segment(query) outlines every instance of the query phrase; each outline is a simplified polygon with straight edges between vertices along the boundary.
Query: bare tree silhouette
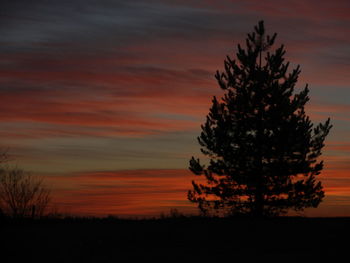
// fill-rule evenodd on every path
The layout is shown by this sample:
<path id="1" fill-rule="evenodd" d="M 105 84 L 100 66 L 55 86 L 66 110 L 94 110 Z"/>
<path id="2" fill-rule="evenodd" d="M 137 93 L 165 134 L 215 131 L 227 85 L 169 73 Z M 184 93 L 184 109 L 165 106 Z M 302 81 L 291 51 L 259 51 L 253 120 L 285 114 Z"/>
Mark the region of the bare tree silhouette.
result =
<path id="1" fill-rule="evenodd" d="M 307 207 L 317 207 L 324 197 L 323 186 L 315 180 L 323 168 L 323 161 L 317 161 L 323 147 L 325 138 L 331 129 L 330 119 L 314 127 L 309 118 L 305 113 L 304 107 L 309 98 L 307 85 L 300 93 L 294 94 L 294 89 L 300 73 L 299 66 L 287 74 L 289 62 L 285 63 L 283 57 L 285 53 L 283 45 L 273 51 L 269 51 L 275 42 L 276 34 L 270 36 L 265 33 L 264 22 L 260 21 L 254 32 L 248 35 L 245 50 L 238 44 L 237 60 L 232 60 L 229 56 L 225 61 L 225 73 L 216 72 L 216 78 L 220 87 L 226 92 L 220 101 L 214 96 L 212 106 L 198 138 L 202 153 L 210 159 L 208 166 L 201 164 L 199 159 L 191 158 L 190 169 L 195 175 L 204 176 L 207 184 L 192 182 L 194 188 L 188 192 L 188 200 L 197 203 L 202 212 L 219 211 L 231 214 L 249 214 L 257 217 L 277 215 L 285 212 L 289 209 L 302 210 Z"/>
<path id="2" fill-rule="evenodd" d="M 50 190 L 45 187 L 43 183 L 43 179 L 32 175 L 29 173 L 17 168 L 11 168 L 5 167 L 0 170 L 0 207 L 3 213 L 9 216 L 17 218 L 20 217 L 30 217 L 34 218 L 43 216 L 50 201 Z"/>

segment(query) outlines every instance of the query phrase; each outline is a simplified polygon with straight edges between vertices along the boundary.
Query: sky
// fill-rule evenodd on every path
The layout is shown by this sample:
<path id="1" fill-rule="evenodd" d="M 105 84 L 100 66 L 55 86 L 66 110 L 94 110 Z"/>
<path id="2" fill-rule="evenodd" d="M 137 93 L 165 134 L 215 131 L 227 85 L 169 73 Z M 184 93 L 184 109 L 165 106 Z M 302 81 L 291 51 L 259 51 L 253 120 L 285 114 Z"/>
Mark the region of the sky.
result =
<path id="1" fill-rule="evenodd" d="M 3 0 L 0 14 L 0 147 L 8 150 L 13 158 L 12 164 L 45 178 L 46 184 L 51 188 L 54 206 L 60 213 L 100 216 L 108 215 L 145 217 L 168 213 L 172 207 L 184 213 L 197 213 L 196 207 L 187 200 L 187 192 L 191 187 L 192 176 L 188 169 L 189 158 L 201 154 L 197 139 L 214 95 L 223 95 L 214 78 L 215 70 L 223 70 L 223 62 L 227 54 L 234 59 L 238 43 L 244 44 L 246 36 L 260 20 L 264 20 L 267 31 L 272 34 L 277 31 L 276 47 L 283 43 L 287 49 L 286 58 L 294 67 L 300 63 L 301 73 L 296 91 L 309 84 L 311 99 L 305 110 L 315 124 L 330 118 L 333 126 L 322 155 L 326 166 L 319 178 L 325 188 L 326 196 L 318 209 L 308 209 L 301 215 L 312 216 L 350 216 L 350 178 L 348 174 L 350 166 L 350 2 L 346 0 L 313 0 L 305 1 L 249 0 L 245 1 L 171 0 L 63 0 L 59 1 L 39 0 Z"/>

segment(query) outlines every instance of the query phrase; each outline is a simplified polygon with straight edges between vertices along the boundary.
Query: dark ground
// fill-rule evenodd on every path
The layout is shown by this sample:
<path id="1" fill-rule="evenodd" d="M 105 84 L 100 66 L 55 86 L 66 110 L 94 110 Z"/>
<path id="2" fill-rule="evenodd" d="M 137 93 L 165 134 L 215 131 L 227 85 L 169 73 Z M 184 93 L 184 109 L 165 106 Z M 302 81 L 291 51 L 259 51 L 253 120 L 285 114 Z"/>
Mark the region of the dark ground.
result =
<path id="1" fill-rule="evenodd" d="M 91 219 L 56 219 L 15 221 L 11 220 L 2 220 L 0 227 L 1 234 L 0 257 L 0 262 L 141 262 L 145 261 L 152 262 L 288 262 L 349 262 L 350 218 L 280 218 L 257 220 L 241 218 L 235 219 L 203 218 L 175 218 L 152 220 Z M 343 254 L 346 258 L 341 260 Z"/>

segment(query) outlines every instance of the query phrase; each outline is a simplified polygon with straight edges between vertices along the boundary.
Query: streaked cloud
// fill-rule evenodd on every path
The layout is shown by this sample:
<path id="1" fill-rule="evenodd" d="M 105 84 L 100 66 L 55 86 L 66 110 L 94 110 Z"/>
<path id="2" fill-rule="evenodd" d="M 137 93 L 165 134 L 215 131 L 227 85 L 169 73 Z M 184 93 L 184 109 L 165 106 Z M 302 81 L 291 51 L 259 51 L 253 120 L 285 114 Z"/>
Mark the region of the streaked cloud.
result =
<path id="1" fill-rule="evenodd" d="M 182 211 L 196 213 L 196 208 L 186 200 L 186 194 L 193 176 L 186 170 L 126 170 L 124 171 L 112 171 L 84 173 L 61 176 L 53 176 L 47 177 L 48 183 L 54 185 L 54 190 L 53 192 L 57 206 L 61 208 L 61 212 L 69 212 L 74 214 L 93 215 L 102 215 L 111 214 L 119 216 L 159 216 L 162 212 L 167 213 L 172 208 L 177 208 Z"/>
<path id="2" fill-rule="evenodd" d="M 187 208 L 186 200 L 180 198 L 180 192 L 172 192 L 170 184 L 178 185 L 175 170 L 158 171 L 157 169 L 186 169 L 189 157 L 199 152 L 196 138 L 210 106 L 212 96 L 222 94 L 213 76 L 217 69 L 222 70 L 225 55 L 234 57 L 237 43 L 244 43 L 245 36 L 260 19 L 264 19 L 269 33 L 278 32 L 277 45 L 286 44 L 286 58 L 295 66 L 300 63 L 302 71 L 298 87 L 310 83 L 311 99 L 306 111 L 314 122 L 320 122 L 330 116 L 334 127 L 327 142 L 324 156 L 326 165 L 325 174 L 326 188 L 335 205 L 347 200 L 349 157 L 348 149 L 350 128 L 349 124 L 350 42 L 350 2 L 346 0 L 302 2 L 295 0 L 281 2 L 276 0 L 262 1 L 255 0 L 243 1 L 148 0 L 124 1 L 118 0 L 52 1 L 42 0 L 34 1 L 8 0 L 2 1 L 0 31 L 0 147 L 10 147 L 20 166 L 36 173 L 44 174 L 57 173 L 69 176 L 52 177 L 62 188 L 67 206 L 87 207 L 91 203 L 96 204 L 89 210 L 80 209 L 86 213 L 103 213 L 98 205 L 105 199 L 122 198 L 115 196 L 113 186 L 126 194 L 128 187 L 117 187 L 122 172 L 117 172 L 119 179 L 110 181 L 104 171 L 114 171 L 140 169 L 144 177 L 154 178 L 147 171 L 158 174 L 165 173 L 168 181 L 160 185 L 175 195 L 171 196 L 146 189 L 150 181 L 138 181 L 140 188 L 132 188 L 140 199 L 116 204 L 111 201 L 110 205 L 121 207 L 121 213 L 129 213 L 128 207 L 144 207 L 143 214 L 160 212 L 156 205 L 167 208 L 173 203 Z M 86 187 L 66 189 L 74 177 L 87 182 Z M 142 196 L 147 192 L 151 201 L 142 201 Z M 95 176 L 89 175 L 89 171 L 101 171 Z M 100 185 L 93 178 L 103 178 Z M 159 201 L 162 194 L 166 203 Z M 88 201 L 83 196 L 96 198 Z M 124 175 L 134 178 L 132 172 Z M 77 178 L 71 173 L 81 173 Z M 103 187 L 108 192 L 100 192 Z"/>
<path id="3" fill-rule="evenodd" d="M 188 201 L 186 195 L 191 186 L 191 180 L 198 179 L 187 170 L 179 169 L 171 170 L 167 169 L 161 170 L 150 169 L 145 170 L 104 171 L 98 172 L 79 173 L 51 176 L 47 177 L 47 182 L 53 186 L 54 203 L 59 207 L 62 213 L 87 215 L 102 216 L 109 214 L 117 216 L 128 217 L 136 216 L 140 217 L 145 216 L 158 216 L 162 213 L 169 213 L 170 209 L 175 208 L 181 212 L 187 214 L 199 214 L 196 206 Z M 318 209 L 307 209 L 301 213 L 310 216 L 328 216 L 327 211 L 332 213 L 333 216 L 345 216 L 349 211 L 348 207 L 350 203 L 350 178 L 337 178 L 325 177 L 321 179 L 326 192 L 326 197 Z"/>

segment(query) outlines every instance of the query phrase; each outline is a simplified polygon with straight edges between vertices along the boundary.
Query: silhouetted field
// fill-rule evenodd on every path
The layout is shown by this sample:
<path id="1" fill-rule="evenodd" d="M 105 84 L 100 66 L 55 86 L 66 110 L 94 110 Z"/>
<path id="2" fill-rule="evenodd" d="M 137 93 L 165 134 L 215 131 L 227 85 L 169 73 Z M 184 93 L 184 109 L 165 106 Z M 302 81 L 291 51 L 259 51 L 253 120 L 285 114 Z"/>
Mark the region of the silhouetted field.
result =
<path id="1" fill-rule="evenodd" d="M 126 220 L 109 218 L 99 219 L 70 218 L 64 219 L 18 220 L 2 220 L 1 225 L 1 255 L 0 262 L 137 262 L 144 261 L 177 262 L 292 262 L 348 262 L 337 260 L 349 250 L 350 218 L 280 218 L 257 220 L 241 218 L 230 219 L 190 217 L 192 218 L 176 218 L 145 220 Z"/>

